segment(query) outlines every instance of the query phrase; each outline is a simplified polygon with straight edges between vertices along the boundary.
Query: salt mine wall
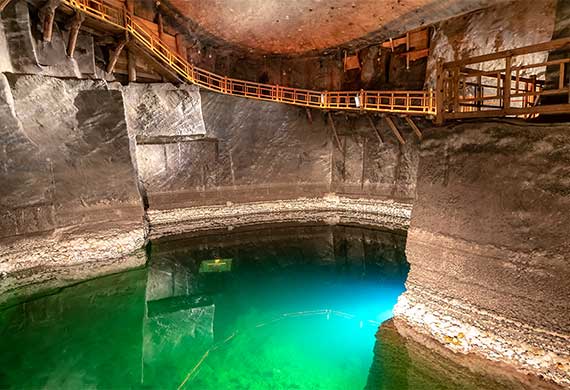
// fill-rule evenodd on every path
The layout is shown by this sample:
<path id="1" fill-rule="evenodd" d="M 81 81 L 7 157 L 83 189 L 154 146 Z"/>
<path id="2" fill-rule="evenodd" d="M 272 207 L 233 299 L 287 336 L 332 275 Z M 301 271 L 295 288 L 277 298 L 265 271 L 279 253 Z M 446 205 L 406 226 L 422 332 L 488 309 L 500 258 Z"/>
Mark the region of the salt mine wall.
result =
<path id="1" fill-rule="evenodd" d="M 26 2 L 14 1 L 2 13 L 2 28 L 0 34 L 0 57 L 3 71 L 0 75 L 0 233 L 0 291 L 4 300 L 19 294 L 33 292 L 41 283 L 42 289 L 56 287 L 75 281 L 144 264 L 146 259 L 142 250 L 145 240 L 144 210 L 138 189 L 136 173 L 129 151 L 129 142 L 123 97 L 120 84 L 108 84 L 97 76 L 92 36 L 80 34 L 76 60 L 66 57 L 63 33 L 56 29 L 52 44 L 45 44 L 39 41 Z"/>
<path id="2" fill-rule="evenodd" d="M 406 292 L 397 305 L 397 315 L 451 348 L 461 352 L 474 352 L 535 372 L 562 383 L 570 383 L 570 355 L 567 347 L 570 339 L 570 294 L 568 258 L 570 253 L 567 234 L 570 229 L 570 185 L 566 179 L 570 173 L 568 124 L 533 125 L 498 121 L 483 123 L 474 122 L 433 129 L 423 142 L 417 186 L 417 194 L 408 235 L 406 253 L 411 266 Z"/>
<path id="3" fill-rule="evenodd" d="M 506 121 L 468 122 L 433 128 L 428 121 L 415 119 L 425 135 L 421 143 L 402 118 L 393 118 L 407 143 L 399 143 L 382 117 L 334 113 L 217 94 L 193 86 L 162 83 L 121 85 L 101 69 L 101 48 L 91 35 L 80 33 L 75 60 L 65 56 L 66 32 L 56 27 L 52 44 L 42 43 L 25 1 L 13 1 L 3 13 L 0 25 L 0 241 L 0 291 L 5 299 L 33 290 L 42 282 L 52 287 L 145 264 L 146 257 L 142 250 L 147 239 L 181 233 L 281 222 L 371 226 L 406 231 L 410 223 L 406 253 L 411 266 L 407 288 L 396 309 L 397 320 L 457 352 L 472 353 L 503 362 L 562 384 L 570 384 L 570 298 L 567 233 L 570 229 L 570 170 L 568 125 Z M 548 41 L 565 30 L 564 18 L 570 7 L 552 0 L 520 1 L 465 15 L 435 26 L 427 69 L 427 87 L 432 85 L 436 62 Z M 418 87 L 423 81 L 425 63 L 391 78 L 382 72 L 400 62 L 376 63 L 378 50 L 361 51 L 362 71 L 351 79 L 338 68 L 339 58 L 327 59 L 318 70 L 302 71 L 317 65 L 314 58 L 274 60 L 274 66 L 244 70 L 243 78 L 254 79 L 267 70 L 268 82 L 308 83 L 319 88 L 378 86 Z M 214 57 L 211 69 L 239 69 L 246 61 L 221 64 Z M 536 25 L 531 35 L 526 27 Z M 546 58 L 526 58 L 532 62 Z"/>
<path id="4" fill-rule="evenodd" d="M 410 130 L 401 125 L 408 144 L 401 146 L 380 118 L 371 119 L 384 135 L 382 144 L 367 118 L 339 115 L 331 116 L 341 144 L 335 142 L 330 119 L 317 110 L 308 113 L 303 109 L 290 106 L 225 96 L 208 92 L 195 93 L 190 98 L 201 103 L 202 112 L 197 117 L 203 115 L 206 137 L 193 139 L 186 142 L 175 142 L 175 138 L 160 145 L 137 145 L 139 168 L 144 161 L 149 161 L 148 166 L 154 173 L 143 177 L 148 195 L 150 207 L 159 209 L 217 203 L 294 198 L 300 196 L 320 196 L 329 192 L 367 196 L 410 202 L 414 195 L 415 174 L 417 163 L 417 140 Z"/>
<path id="5" fill-rule="evenodd" d="M 556 0 L 538 0 L 534 1 L 513 1 L 500 4 L 441 22 L 434 27 L 426 73 L 426 87 L 435 88 L 437 65 L 438 61 L 444 62 L 522 47 L 549 41 L 552 39 L 556 25 L 557 3 L 563 3 Z M 539 63 L 547 60 L 547 53 L 538 53 L 516 58 L 522 64 Z M 503 61 L 491 61 L 484 64 L 485 70 L 500 69 L 505 66 Z M 544 78 L 544 72 L 536 76 Z"/>

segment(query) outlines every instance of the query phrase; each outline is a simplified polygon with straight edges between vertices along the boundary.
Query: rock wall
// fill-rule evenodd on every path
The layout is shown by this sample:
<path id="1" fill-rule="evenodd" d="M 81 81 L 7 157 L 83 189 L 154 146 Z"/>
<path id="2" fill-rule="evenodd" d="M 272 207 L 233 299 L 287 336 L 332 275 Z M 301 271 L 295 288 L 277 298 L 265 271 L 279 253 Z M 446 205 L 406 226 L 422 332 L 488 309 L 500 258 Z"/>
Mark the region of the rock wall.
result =
<path id="1" fill-rule="evenodd" d="M 418 143 L 409 129 L 400 124 L 408 143 L 401 147 L 380 119 L 373 119 L 386 141 L 382 145 L 366 118 L 332 115 L 336 130 L 341 140 L 340 146 L 334 142 L 330 122 L 322 112 L 316 110 L 310 111 L 285 105 L 225 96 L 208 92 L 201 92 L 201 97 L 196 94 L 190 98 L 202 102 L 202 114 L 206 131 L 205 137 L 178 142 L 174 137 L 164 145 L 138 145 L 139 167 L 143 165 L 152 166 L 158 180 L 149 180 L 146 188 L 151 209 L 166 209 L 227 202 L 260 201 L 295 198 L 301 196 L 319 196 L 332 192 L 410 202 L 414 195 Z"/>
<path id="2" fill-rule="evenodd" d="M 557 0 L 538 0 L 534 1 L 516 0 L 509 3 L 503 3 L 442 22 L 436 26 L 431 42 L 430 53 L 427 66 L 426 87 L 435 88 L 437 61 L 447 62 L 480 55 L 551 41 L 555 27 Z M 513 65 L 539 63 L 547 60 L 548 52 L 516 57 Z M 484 64 L 484 70 L 504 69 L 504 61 L 491 61 Z M 544 79 L 545 68 L 536 74 L 539 78 Z"/>
<path id="3" fill-rule="evenodd" d="M 567 179 L 570 172 L 568 125 L 537 125 L 500 121 L 483 123 L 467 123 L 436 129 L 429 134 L 423 145 L 417 184 L 417 197 L 413 210 L 406 251 L 411 268 L 407 283 L 407 291 L 400 300 L 396 309 L 397 315 L 421 331 L 432 336 L 453 350 L 464 353 L 471 352 L 514 365 L 522 370 L 538 373 L 561 384 L 570 385 L 570 269 L 568 262 L 570 251 L 567 234 L 570 229 L 570 183 Z"/>
<path id="4" fill-rule="evenodd" d="M 66 45 L 68 32 L 60 30 L 58 24 L 54 23 L 52 42 L 46 43 L 42 41 L 36 21 L 31 18 L 27 2 L 22 0 L 11 1 L 1 15 L 3 33 L 0 33 L 0 60 L 0 71 L 28 74 L 39 74 L 48 76 L 80 78 L 100 78 L 104 75 L 96 68 L 95 59 L 95 50 L 93 36 L 84 32 L 79 33 L 74 58 L 66 56 Z"/>
<path id="5" fill-rule="evenodd" d="M 32 288 L 36 283 L 48 281 L 53 288 L 76 278 L 84 278 L 137 265 L 144 264 L 144 253 L 138 253 L 145 241 L 144 212 L 136 184 L 136 176 L 130 156 L 122 93 L 119 85 L 109 87 L 102 81 L 63 79 L 34 75 L 0 74 L 0 183 L 0 244 L 3 249 L 0 254 L 0 271 L 3 278 L 0 291 L 6 293 L 18 288 Z M 74 272 L 69 272 L 68 268 L 75 266 Z"/>
<path id="6" fill-rule="evenodd" d="M 153 237 L 197 228 L 190 220 L 203 218 L 203 208 L 208 206 L 239 218 L 232 225 L 289 220 L 299 220 L 298 216 L 289 218 L 282 213 L 289 208 L 282 201 L 295 201 L 300 198 L 311 198 L 319 210 L 337 206 L 323 198 L 326 194 L 337 193 L 357 199 L 366 204 L 366 199 L 376 199 L 378 211 L 391 202 L 404 211 L 413 200 L 418 156 L 418 140 L 402 122 L 398 122 L 407 141 L 405 145 L 399 144 L 380 118 L 371 118 L 383 138 L 382 144 L 366 117 L 335 115 L 332 119 L 341 144 L 334 141 L 330 120 L 324 113 L 273 103 L 226 96 L 189 88 L 167 88 L 154 85 L 144 89 L 152 102 L 159 100 L 163 105 L 158 109 L 145 104 L 145 95 L 140 101 L 140 87 L 127 86 L 126 91 L 131 137 L 137 140 L 136 151 L 137 167 L 147 201 L 148 213 Z M 162 119 L 147 121 L 144 116 L 161 118 L 161 109 L 172 114 L 168 121 L 175 123 L 191 120 L 191 129 L 181 134 L 175 129 L 161 126 Z M 181 101 L 163 97 L 166 92 L 184 95 L 184 109 L 178 110 Z M 312 212 L 303 206 L 301 214 L 306 213 L 307 220 L 326 220 L 331 215 L 307 216 Z M 268 206 L 266 213 L 251 213 L 245 209 L 259 209 L 260 205 Z M 224 218 L 204 224 L 214 228 L 224 223 Z M 238 208 L 233 204 L 261 202 Z M 145 125 L 136 124 L 139 117 Z"/>

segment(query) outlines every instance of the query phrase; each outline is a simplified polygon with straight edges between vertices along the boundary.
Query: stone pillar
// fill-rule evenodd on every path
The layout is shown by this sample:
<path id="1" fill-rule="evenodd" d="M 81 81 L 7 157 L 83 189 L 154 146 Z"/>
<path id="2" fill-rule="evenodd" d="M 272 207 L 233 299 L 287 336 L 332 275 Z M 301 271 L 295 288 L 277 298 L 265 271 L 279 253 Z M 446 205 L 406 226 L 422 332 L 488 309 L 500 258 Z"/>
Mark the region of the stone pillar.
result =
<path id="1" fill-rule="evenodd" d="M 417 185 L 417 194 L 408 235 L 406 252 L 411 268 L 406 285 L 407 290 L 398 303 L 394 313 L 417 330 L 431 336 L 453 350 L 466 353 L 471 352 L 512 365 L 525 372 L 534 372 L 561 384 L 570 384 L 570 248 L 568 237 L 570 230 L 570 162 L 570 128 L 569 124 L 545 125 L 505 122 L 462 124 L 430 131 L 422 146 Z"/>

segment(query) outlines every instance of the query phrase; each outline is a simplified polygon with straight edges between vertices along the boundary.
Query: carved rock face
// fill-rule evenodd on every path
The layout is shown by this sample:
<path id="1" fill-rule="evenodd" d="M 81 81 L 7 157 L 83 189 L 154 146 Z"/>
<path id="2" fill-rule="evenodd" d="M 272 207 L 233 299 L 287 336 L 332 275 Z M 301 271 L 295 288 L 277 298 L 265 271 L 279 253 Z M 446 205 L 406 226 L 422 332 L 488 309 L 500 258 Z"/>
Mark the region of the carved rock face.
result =
<path id="1" fill-rule="evenodd" d="M 204 1 L 172 0 L 168 3 L 184 16 L 193 21 L 210 33 L 232 43 L 266 52 L 283 53 L 297 53 L 333 47 L 377 31 L 383 33 L 384 38 L 464 13 L 495 4 L 498 1 L 478 0 L 386 0 L 382 1 L 372 0 L 287 1 L 275 0 L 208 0 Z"/>

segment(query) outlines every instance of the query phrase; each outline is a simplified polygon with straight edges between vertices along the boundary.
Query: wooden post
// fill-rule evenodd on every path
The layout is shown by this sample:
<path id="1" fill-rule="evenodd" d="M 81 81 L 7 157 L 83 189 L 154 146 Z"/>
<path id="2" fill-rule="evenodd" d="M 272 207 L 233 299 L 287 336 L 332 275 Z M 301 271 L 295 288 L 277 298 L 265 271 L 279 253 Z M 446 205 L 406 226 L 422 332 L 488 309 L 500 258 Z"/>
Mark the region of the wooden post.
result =
<path id="1" fill-rule="evenodd" d="M 442 125 L 444 121 L 444 73 L 443 62 L 440 58 L 437 63 L 436 78 L 435 100 L 436 110 L 436 125 Z"/>
<path id="2" fill-rule="evenodd" d="M 476 103 L 475 101 L 477 111 L 481 111 L 481 107 L 484 101 L 483 99 L 484 95 L 484 90 L 482 86 L 482 79 L 481 75 L 477 75 L 477 84 L 475 93 L 476 101 Z"/>
<path id="3" fill-rule="evenodd" d="M 126 0 L 126 8 L 129 13 L 134 14 L 134 0 Z"/>
<path id="4" fill-rule="evenodd" d="M 118 59 L 121 53 L 127 42 L 127 38 L 122 38 L 124 39 L 121 39 L 116 48 L 113 52 L 111 56 L 106 70 L 108 74 L 113 72 Z"/>
<path id="5" fill-rule="evenodd" d="M 368 120 L 376 135 L 380 143 L 383 144 L 384 142 L 381 135 L 379 131 L 375 125 L 373 120 L 371 116 L 369 114 L 365 115 L 367 116 Z"/>
<path id="6" fill-rule="evenodd" d="M 136 82 L 137 80 L 136 65 L 136 57 L 133 50 L 132 49 L 128 49 L 128 78 L 129 82 Z"/>
<path id="7" fill-rule="evenodd" d="M 176 40 L 176 46 L 178 54 L 185 60 L 188 58 L 186 42 L 185 37 L 183 34 L 176 34 L 175 38 Z"/>
<path id="8" fill-rule="evenodd" d="M 71 21 L 68 44 L 67 47 L 67 55 L 73 58 L 75 50 L 79 32 L 82 24 L 85 19 L 84 14 L 80 12 L 76 12 L 74 16 Z"/>
<path id="9" fill-rule="evenodd" d="M 420 130 L 414 122 L 411 117 L 407 116 L 405 116 L 405 119 L 408 124 L 412 129 L 420 141 L 422 138 L 422 134 Z"/>
<path id="10" fill-rule="evenodd" d="M 511 69 L 511 61 L 512 57 L 505 57 L 505 77 L 503 85 L 504 91 L 503 95 L 504 103 L 503 107 L 505 115 L 510 111 L 511 101 L 511 84 L 512 80 Z"/>
<path id="11" fill-rule="evenodd" d="M 163 19 L 160 10 L 157 10 L 157 19 L 158 31 L 158 35 L 160 40 L 163 41 L 164 29 Z"/>
<path id="12" fill-rule="evenodd" d="M 40 9 L 39 14 L 43 35 L 43 42 L 51 42 L 53 33 L 53 25 L 55 17 L 55 11 L 59 6 L 62 0 L 48 0 L 46 4 Z"/>
<path id="13" fill-rule="evenodd" d="M 310 124 L 312 125 L 313 121 L 311 110 L 311 109 L 307 107 L 306 110 L 307 118 Z"/>
<path id="14" fill-rule="evenodd" d="M 331 127 L 333 135 L 334 140 L 335 139 L 337 146 L 341 152 L 342 151 L 343 151 L 342 143 L 341 142 L 336 131 L 335 125 L 331 114 L 332 113 L 328 112 L 328 117 Z"/>
<path id="15" fill-rule="evenodd" d="M 0 11 L 1 13 L 10 2 L 12 0 L 0 0 Z"/>
<path id="16" fill-rule="evenodd" d="M 401 144 L 406 144 L 406 142 L 393 121 L 387 114 L 385 117 L 384 115 L 384 119 L 398 140 Z"/>

